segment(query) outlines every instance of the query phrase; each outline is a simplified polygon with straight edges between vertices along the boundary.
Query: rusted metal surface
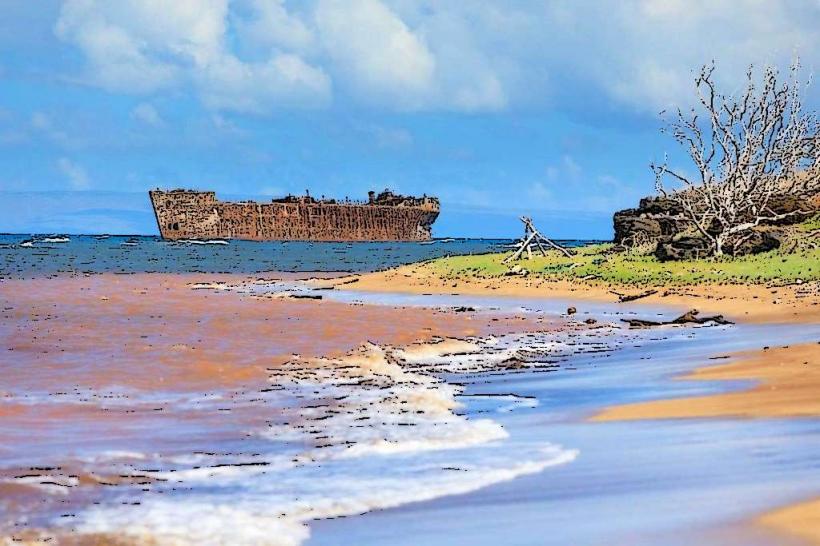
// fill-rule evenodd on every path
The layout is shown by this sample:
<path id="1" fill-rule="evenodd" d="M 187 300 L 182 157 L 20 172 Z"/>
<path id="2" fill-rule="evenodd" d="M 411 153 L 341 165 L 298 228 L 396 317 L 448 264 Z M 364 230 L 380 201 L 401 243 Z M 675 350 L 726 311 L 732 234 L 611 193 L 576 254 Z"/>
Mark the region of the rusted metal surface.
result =
<path id="1" fill-rule="evenodd" d="M 420 198 L 400 196 L 386 190 L 377 196 L 371 191 L 369 201 L 364 203 L 317 200 L 308 196 L 298 197 L 291 196 L 266 203 L 254 202 L 224 202 L 217 199 L 215 192 L 184 190 L 160 191 L 149 191 L 161 236 L 169 240 L 194 239 L 295 240 L 330 241 L 422 241 L 431 239 L 431 226 L 438 216 L 440 207 L 438 199 L 425 196 Z"/>

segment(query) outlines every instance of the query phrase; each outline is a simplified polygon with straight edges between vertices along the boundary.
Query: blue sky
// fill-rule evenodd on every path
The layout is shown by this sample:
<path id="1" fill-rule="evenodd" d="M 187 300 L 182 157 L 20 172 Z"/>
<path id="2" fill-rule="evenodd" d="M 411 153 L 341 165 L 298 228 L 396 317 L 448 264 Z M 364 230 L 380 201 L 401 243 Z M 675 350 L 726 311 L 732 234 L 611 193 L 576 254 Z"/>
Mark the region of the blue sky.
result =
<path id="1" fill-rule="evenodd" d="M 724 87 L 738 87 L 747 63 L 785 65 L 797 53 L 807 71 L 814 71 L 820 49 L 820 3 L 815 1 L 739 0 L 594 1 L 226 0 L 80 0 L 0 1 L 0 232 L 157 233 L 145 191 L 154 187 L 215 189 L 222 198 L 266 197 L 309 190 L 315 195 L 362 198 L 368 190 L 389 187 L 399 192 L 440 195 L 444 210 L 434 229 L 437 236 L 516 236 L 521 229 L 516 216 L 527 212 L 554 237 L 610 238 L 611 213 L 654 191 L 649 162 L 669 152 L 673 161 L 686 165 L 670 140 L 659 133 L 659 110 L 692 103 L 692 71 L 714 57 Z M 808 104 L 818 104 L 816 87 L 809 91 Z"/>

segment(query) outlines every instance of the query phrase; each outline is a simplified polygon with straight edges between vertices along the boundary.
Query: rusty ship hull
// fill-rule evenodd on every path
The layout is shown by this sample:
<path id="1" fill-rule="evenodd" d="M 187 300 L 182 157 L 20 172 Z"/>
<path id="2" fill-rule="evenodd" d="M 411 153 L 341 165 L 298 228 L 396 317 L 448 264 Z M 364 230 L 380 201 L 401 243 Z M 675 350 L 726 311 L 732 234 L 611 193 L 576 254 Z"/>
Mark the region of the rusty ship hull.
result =
<path id="1" fill-rule="evenodd" d="M 372 191 L 368 202 L 355 203 L 330 200 L 318 200 L 308 197 L 289 197 L 268 202 L 230 202 L 217 200 L 215 192 L 186 190 L 152 190 L 149 194 L 161 236 L 165 240 L 208 239 L 234 239 L 258 241 L 424 241 L 432 238 L 432 225 L 439 215 L 439 201 L 432 197 L 415 198 L 395 195 L 388 191 L 383 192 L 377 197 Z"/>

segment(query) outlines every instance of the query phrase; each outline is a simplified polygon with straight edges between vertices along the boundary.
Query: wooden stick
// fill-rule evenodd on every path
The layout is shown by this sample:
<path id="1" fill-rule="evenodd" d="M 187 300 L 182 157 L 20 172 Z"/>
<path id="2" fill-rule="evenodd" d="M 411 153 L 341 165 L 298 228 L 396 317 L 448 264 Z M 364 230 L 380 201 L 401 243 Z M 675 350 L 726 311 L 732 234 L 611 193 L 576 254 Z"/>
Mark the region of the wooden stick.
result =
<path id="1" fill-rule="evenodd" d="M 522 216 L 520 219 L 525 225 L 525 231 L 529 230 L 536 235 L 536 243 L 540 246 L 540 241 L 542 240 L 554 248 L 562 252 L 567 257 L 571 258 L 573 256 L 566 249 L 543 235 L 534 227 L 531 218 Z"/>
<path id="2" fill-rule="evenodd" d="M 550 239 L 544 236 L 539 233 L 538 236 L 545 242 L 557 250 L 563 253 L 567 258 L 572 258 L 572 254 L 568 250 L 554 242 Z"/>
<path id="3" fill-rule="evenodd" d="M 628 295 L 613 291 L 610 291 L 614 294 L 618 296 L 620 302 L 628 302 L 633 301 L 644 298 L 657 293 L 659 290 L 649 290 L 636 294 Z"/>
<path id="4" fill-rule="evenodd" d="M 540 239 L 536 238 L 535 242 L 539 249 L 541 253 L 545 258 L 546 256 L 546 251 L 541 243 Z"/>
<path id="5" fill-rule="evenodd" d="M 519 258 L 520 256 L 530 244 L 535 235 L 536 234 L 532 233 L 522 242 L 522 245 L 509 257 L 502 261 L 504 262 L 513 261 Z"/>

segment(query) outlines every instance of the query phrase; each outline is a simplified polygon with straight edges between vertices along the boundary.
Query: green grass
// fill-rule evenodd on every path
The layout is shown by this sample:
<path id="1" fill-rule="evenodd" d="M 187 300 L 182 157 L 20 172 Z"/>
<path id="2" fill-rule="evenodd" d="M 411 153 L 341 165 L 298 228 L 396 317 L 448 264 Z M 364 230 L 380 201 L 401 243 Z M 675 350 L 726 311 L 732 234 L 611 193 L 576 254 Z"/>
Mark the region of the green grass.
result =
<path id="1" fill-rule="evenodd" d="M 812 218 L 802 223 L 797 226 L 797 230 L 800 232 L 806 233 L 818 230 L 820 229 L 820 214 L 817 214 Z"/>
<path id="2" fill-rule="evenodd" d="M 555 251 L 548 252 L 548 256 L 533 256 L 532 260 L 522 259 L 509 265 L 501 262 L 510 253 L 447 257 L 431 261 L 426 266 L 441 277 L 454 279 L 468 277 L 490 278 L 509 274 L 510 267 L 516 264 L 530 272 L 530 277 L 558 280 L 579 280 L 643 286 L 655 286 L 722 283 L 750 284 L 820 280 L 820 250 L 800 247 L 791 253 L 777 251 L 736 258 L 725 257 L 683 262 L 660 262 L 653 256 L 611 252 L 612 244 L 599 244 L 576 249 L 574 257 L 568 258 Z"/>

